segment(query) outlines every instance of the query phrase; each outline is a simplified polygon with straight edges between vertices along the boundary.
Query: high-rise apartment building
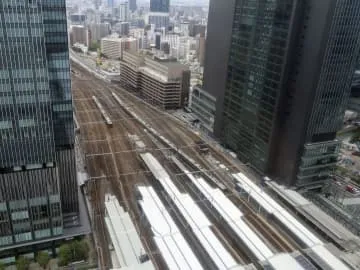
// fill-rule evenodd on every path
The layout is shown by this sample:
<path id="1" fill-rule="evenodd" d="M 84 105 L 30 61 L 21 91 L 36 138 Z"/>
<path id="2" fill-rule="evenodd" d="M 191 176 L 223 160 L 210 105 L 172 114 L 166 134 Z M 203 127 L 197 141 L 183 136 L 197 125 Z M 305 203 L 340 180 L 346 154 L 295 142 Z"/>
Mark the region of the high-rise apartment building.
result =
<path id="1" fill-rule="evenodd" d="M 289 0 L 260 1 L 254 0 L 230 0 L 226 6 L 219 0 L 212 0 L 210 6 L 204 80 L 205 90 L 217 98 L 217 108 L 215 124 L 215 133 L 227 146 L 236 151 L 240 160 L 250 163 L 256 169 L 286 184 L 301 186 L 320 186 L 328 177 L 337 160 L 340 142 L 336 140 L 336 133 L 341 127 L 349 95 L 353 75 L 360 46 L 360 2 L 352 0 L 307 0 L 303 1 Z"/>
<path id="2" fill-rule="evenodd" d="M 79 200 L 76 179 L 74 144 L 74 133 L 68 43 L 67 25 L 65 7 L 65 0 L 47 0 L 19 1 L 4 0 L 0 2 L 0 249 L 3 256 L 6 248 L 31 246 L 36 243 L 40 243 L 63 237 L 65 228 L 79 225 Z"/>

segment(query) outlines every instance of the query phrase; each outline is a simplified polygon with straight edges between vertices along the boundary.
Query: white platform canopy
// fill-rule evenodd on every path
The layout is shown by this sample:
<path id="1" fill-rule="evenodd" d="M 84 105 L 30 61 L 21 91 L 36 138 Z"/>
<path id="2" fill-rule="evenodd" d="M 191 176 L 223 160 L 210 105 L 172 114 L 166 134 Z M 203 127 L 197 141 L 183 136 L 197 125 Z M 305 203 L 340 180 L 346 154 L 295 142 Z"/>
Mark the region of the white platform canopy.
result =
<path id="1" fill-rule="evenodd" d="M 238 265 L 232 256 L 226 249 L 212 230 L 211 228 L 212 224 L 190 195 L 185 193 L 181 193 L 164 168 L 153 155 L 149 153 L 145 153 L 140 155 L 149 169 L 150 169 L 155 177 L 161 184 L 173 201 L 178 209 L 189 225 L 202 246 L 216 265 L 218 269 L 230 269 Z"/>
<path id="2" fill-rule="evenodd" d="M 324 245 L 324 243 L 307 228 L 294 217 L 284 208 L 277 202 L 269 196 L 269 195 L 242 173 L 233 174 L 233 176 L 237 181 L 239 187 L 248 193 L 250 197 L 254 200 L 269 213 L 273 214 L 276 218 L 304 243 L 308 247 L 312 250 L 312 253 L 316 255 L 325 266 L 326 264 L 326 269 L 349 270 L 349 268 L 339 259 L 334 256 Z M 305 204 L 308 202 L 305 199 L 299 198 L 299 196 L 294 196 L 294 201 Z"/>
<path id="3" fill-rule="evenodd" d="M 199 270 L 203 269 L 199 261 L 189 245 L 179 230 L 177 226 L 165 208 L 165 207 L 152 187 L 137 187 L 143 199 L 140 202 L 141 207 L 145 215 L 151 226 L 152 231 L 154 235 L 154 240 L 164 260 L 170 269 L 189 270 Z"/>
<path id="4" fill-rule="evenodd" d="M 120 265 L 121 269 L 128 267 L 134 267 L 137 269 L 144 269 L 148 270 L 155 269 L 151 261 L 141 262 L 140 259 L 141 256 L 146 254 L 144 248 L 134 225 L 128 213 L 123 210 L 115 196 L 107 195 L 105 203 L 106 213 L 105 220 L 106 224 L 115 252 L 117 261 Z"/>

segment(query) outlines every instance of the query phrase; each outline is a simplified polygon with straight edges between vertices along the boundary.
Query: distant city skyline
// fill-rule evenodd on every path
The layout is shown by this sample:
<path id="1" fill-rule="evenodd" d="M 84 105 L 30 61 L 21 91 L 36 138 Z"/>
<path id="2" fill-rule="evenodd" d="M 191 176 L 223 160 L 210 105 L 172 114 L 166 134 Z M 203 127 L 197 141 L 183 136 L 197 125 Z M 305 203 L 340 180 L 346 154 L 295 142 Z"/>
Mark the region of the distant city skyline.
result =
<path id="1" fill-rule="evenodd" d="M 181 5 L 193 6 L 202 5 L 207 5 L 209 4 L 209 0 L 170 0 L 170 6 Z M 150 0 L 137 0 L 138 4 L 139 5 L 143 5 L 150 4 Z"/>

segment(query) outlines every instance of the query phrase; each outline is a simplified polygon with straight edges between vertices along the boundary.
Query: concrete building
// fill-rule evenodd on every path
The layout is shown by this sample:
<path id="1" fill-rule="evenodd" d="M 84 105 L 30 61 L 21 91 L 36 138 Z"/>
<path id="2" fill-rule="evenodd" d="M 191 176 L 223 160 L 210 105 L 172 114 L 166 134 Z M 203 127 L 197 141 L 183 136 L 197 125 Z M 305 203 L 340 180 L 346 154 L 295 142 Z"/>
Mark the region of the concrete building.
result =
<path id="1" fill-rule="evenodd" d="M 82 25 L 72 25 L 71 28 L 70 37 L 71 45 L 74 45 L 75 43 L 79 43 L 84 45 L 88 47 L 90 42 L 89 41 L 89 32 L 88 28 Z"/>
<path id="2" fill-rule="evenodd" d="M 170 46 L 168 42 L 166 41 L 162 41 L 164 42 L 161 42 L 160 48 L 163 53 L 164 51 L 164 54 L 169 55 L 170 53 Z"/>
<path id="3" fill-rule="evenodd" d="M 188 26 L 189 36 L 194 37 L 198 35 L 205 37 L 206 27 L 206 25 L 190 23 Z"/>
<path id="4" fill-rule="evenodd" d="M 206 41 L 205 37 L 202 36 L 198 36 L 199 46 L 197 51 L 198 55 L 197 54 L 200 65 L 201 66 L 203 67 L 205 63 L 205 55 L 206 45 Z"/>
<path id="5" fill-rule="evenodd" d="M 192 111 L 200 122 L 200 128 L 205 131 L 209 134 L 213 134 L 214 128 L 215 117 L 216 105 L 216 98 L 211 95 L 198 86 L 192 88 L 193 90 L 191 96 L 191 107 Z"/>
<path id="6" fill-rule="evenodd" d="M 56 241 L 77 235 L 80 225 L 79 196 L 77 184 L 74 146 L 75 142 L 73 116 L 67 29 L 65 7 L 65 0 L 56 0 L 56 7 L 51 0 L 43 0 L 40 5 L 30 1 L 6 1 L 6 8 L 0 8 L 0 37 L 1 41 L 0 52 L 1 57 L 0 82 L 0 202 L 0 258 L 6 257 L 10 261 L 15 260 L 15 255 L 33 252 L 38 249 L 51 249 Z"/>
<path id="7" fill-rule="evenodd" d="M 179 63 L 175 59 L 161 58 L 143 52 L 135 54 L 128 52 L 124 52 L 120 67 L 120 82 L 126 89 L 139 92 L 143 98 L 149 102 L 158 106 L 164 109 L 172 109 L 181 108 L 187 104 L 190 82 L 190 72 L 187 67 Z"/>
<path id="8" fill-rule="evenodd" d="M 91 24 L 89 25 L 90 37 L 91 42 L 100 42 L 100 40 L 104 37 L 108 36 L 110 33 L 110 24 L 108 23 L 99 23 L 95 24 Z"/>
<path id="9" fill-rule="evenodd" d="M 165 28 L 166 30 L 169 26 L 170 22 L 169 17 L 169 13 L 157 12 L 150 12 L 148 15 L 148 24 L 153 25 L 154 25 L 156 29 Z"/>
<path id="10" fill-rule="evenodd" d="M 120 28 L 118 33 L 119 33 L 120 36 L 125 36 L 129 35 L 129 31 L 130 27 L 129 22 L 121 22 L 120 24 Z"/>
<path id="11" fill-rule="evenodd" d="M 117 38 L 111 37 L 107 37 L 102 39 L 101 40 L 101 51 L 104 56 L 111 59 L 121 59 L 123 54 L 123 51 L 127 50 L 128 51 L 136 52 L 138 49 L 138 44 L 137 39 L 130 37 Z"/>
<path id="12" fill-rule="evenodd" d="M 145 35 L 145 30 L 141 28 L 136 28 L 134 29 L 130 29 L 129 32 L 129 36 L 136 38 L 138 42 L 138 46 L 139 50 L 143 49 L 147 49 L 147 37 Z"/>
<path id="13" fill-rule="evenodd" d="M 341 127 L 350 92 L 351 82 L 360 48 L 360 2 L 347 0 L 305 1 L 278 0 L 259 4 L 255 7 L 248 1 L 230 0 L 226 6 L 221 0 L 212 0 L 210 5 L 205 64 L 204 85 L 205 90 L 217 98 L 217 109 L 215 121 L 215 134 L 228 147 L 235 151 L 242 162 L 249 162 L 255 169 L 272 177 L 288 185 L 310 188 L 321 187 L 336 163 L 340 144 L 336 139 L 336 133 Z"/>
<path id="14" fill-rule="evenodd" d="M 72 25 L 85 25 L 86 23 L 86 19 L 87 19 L 85 14 L 71 14 L 70 17 L 70 21 Z"/>
<path id="15" fill-rule="evenodd" d="M 163 41 L 165 41 L 169 43 L 170 51 L 170 56 L 177 57 L 178 52 L 179 40 L 180 36 L 176 34 L 168 34 L 163 37 Z"/>

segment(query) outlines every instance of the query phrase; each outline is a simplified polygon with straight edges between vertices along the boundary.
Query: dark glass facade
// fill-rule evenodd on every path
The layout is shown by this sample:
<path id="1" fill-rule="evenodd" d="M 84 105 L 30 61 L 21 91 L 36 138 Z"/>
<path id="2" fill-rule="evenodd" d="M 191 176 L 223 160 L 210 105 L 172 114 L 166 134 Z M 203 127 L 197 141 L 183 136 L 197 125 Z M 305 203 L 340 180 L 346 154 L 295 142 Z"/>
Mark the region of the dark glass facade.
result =
<path id="1" fill-rule="evenodd" d="M 359 53 L 360 46 L 359 42 L 360 28 L 360 2 L 352 0 L 319 1 L 306 1 L 303 8 L 304 14 L 299 34 L 294 62 L 296 66 L 291 72 L 286 91 L 287 100 L 281 119 L 282 124 L 279 134 L 279 150 L 276 155 L 278 159 L 274 172 L 278 175 L 285 173 L 282 177 L 289 183 L 294 183 L 299 186 L 321 183 L 326 180 L 336 164 L 341 142 L 336 140 L 336 132 L 343 126 L 344 113 L 348 103 L 351 90 L 352 79 Z M 289 161 L 295 165 L 283 168 Z"/>
<path id="2" fill-rule="evenodd" d="M 249 0 L 245 1 L 237 1 L 235 8 L 231 43 L 229 55 L 223 115 L 223 132 L 222 136 L 227 145 L 236 151 L 240 159 L 253 165 L 260 170 L 265 170 L 269 159 L 270 145 L 275 120 L 279 97 L 281 93 L 284 77 L 283 75 L 287 60 L 287 47 L 291 29 L 290 26 L 294 8 L 293 0 L 264 1 Z"/>
<path id="3" fill-rule="evenodd" d="M 78 217 L 78 196 L 76 180 L 73 119 L 69 62 L 65 0 L 1 0 L 0 6 L 0 161 L 0 247 L 9 245 L 61 235 L 64 227 L 63 219 L 67 216 Z"/>
<path id="4" fill-rule="evenodd" d="M 232 31 L 230 35 L 230 45 L 224 49 L 227 54 L 226 69 L 222 68 L 222 63 L 214 67 L 218 53 L 208 49 L 204 78 L 205 90 L 217 97 L 217 109 L 215 123 L 215 135 L 221 139 L 225 145 L 234 150 L 242 161 L 250 164 L 259 171 L 289 185 L 306 186 L 321 185 L 328 177 L 336 161 L 340 143 L 336 139 L 336 133 L 341 127 L 346 106 L 350 92 L 352 79 L 360 47 L 359 39 L 360 29 L 360 2 L 353 0 L 307 0 L 303 1 L 287 0 L 264 1 L 258 0 L 236 0 L 233 9 L 223 16 L 224 20 L 232 19 Z M 215 19 L 220 25 L 219 14 L 211 6 L 221 5 L 220 1 L 212 0 L 210 6 L 207 48 L 217 47 L 208 43 L 214 43 L 212 36 L 221 36 L 220 28 L 215 34 L 211 28 Z M 226 70 L 226 79 L 223 83 L 221 77 L 215 90 L 207 81 L 213 74 L 222 74 Z"/>
<path id="5" fill-rule="evenodd" d="M 155 12 L 168 13 L 169 11 L 169 1 L 171 0 L 150 0 L 150 10 L 151 12 Z"/>

